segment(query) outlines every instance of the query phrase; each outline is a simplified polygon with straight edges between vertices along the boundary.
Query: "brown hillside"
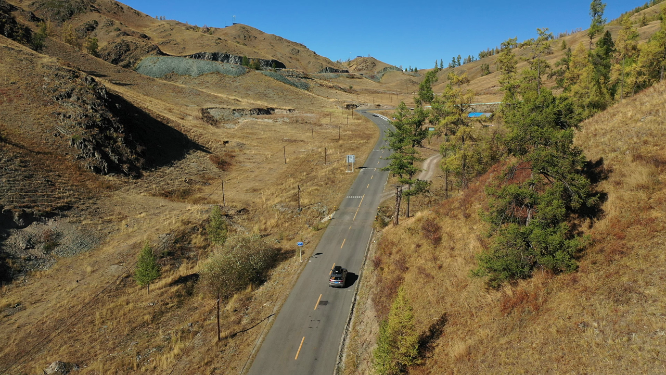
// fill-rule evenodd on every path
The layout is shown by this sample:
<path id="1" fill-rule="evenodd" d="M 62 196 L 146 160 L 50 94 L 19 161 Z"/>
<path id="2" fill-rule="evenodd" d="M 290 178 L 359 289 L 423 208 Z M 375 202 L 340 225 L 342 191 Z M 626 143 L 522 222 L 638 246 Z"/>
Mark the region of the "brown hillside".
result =
<path id="1" fill-rule="evenodd" d="M 350 345 L 345 373 L 368 373 L 379 319 L 384 319 L 399 284 L 403 284 L 413 307 L 419 332 L 423 333 L 425 349 L 423 365 L 410 368 L 409 374 L 477 373 L 662 373 L 665 369 L 662 347 L 666 344 L 666 324 L 661 317 L 666 304 L 666 291 L 663 281 L 666 277 L 666 190 L 663 182 L 666 176 L 665 128 L 666 84 L 661 83 L 585 121 L 576 139 L 590 160 L 598 163 L 607 176 L 596 187 L 608 195 L 603 216 L 582 228 L 594 240 L 580 260 L 580 270 L 570 274 L 555 275 L 542 273 L 496 291 L 486 289 L 482 280 L 469 277 L 477 255 L 487 244 L 483 234 L 486 226 L 477 214 L 485 204 L 484 186 L 498 172 L 492 171 L 458 197 L 448 200 L 418 214 L 396 228 L 390 227 L 382 233 L 368 267 L 370 275 L 362 285 L 370 290 L 361 304 L 356 324 L 357 338 Z"/>
<path id="2" fill-rule="evenodd" d="M 31 11 L 38 17 L 45 20 L 51 20 L 54 33 L 62 32 L 63 23 L 71 24 L 80 38 L 95 37 L 99 40 L 100 51 L 105 51 L 108 56 L 113 56 L 119 62 L 129 63 L 128 67 L 132 67 L 143 56 L 160 51 L 172 55 L 183 56 L 201 52 L 222 52 L 251 58 L 274 59 L 281 61 L 288 67 L 314 73 L 328 66 L 338 68 L 339 65 L 324 57 L 318 55 L 305 46 L 274 35 L 265 33 L 250 26 L 239 24 L 223 28 L 212 28 L 194 25 L 189 25 L 173 20 L 161 21 L 142 13 L 114 0 L 87 0 L 65 1 L 38 0 L 30 3 L 9 1 L 27 11 Z M 29 21 L 25 15 L 20 15 L 24 21 Z M 134 55 L 132 58 L 124 55 Z"/>

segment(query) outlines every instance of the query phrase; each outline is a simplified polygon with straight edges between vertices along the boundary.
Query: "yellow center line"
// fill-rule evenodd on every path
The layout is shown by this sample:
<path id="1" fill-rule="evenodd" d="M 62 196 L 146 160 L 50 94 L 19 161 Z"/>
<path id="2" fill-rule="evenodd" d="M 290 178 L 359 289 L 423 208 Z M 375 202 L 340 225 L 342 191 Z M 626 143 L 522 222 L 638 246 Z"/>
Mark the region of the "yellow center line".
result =
<path id="1" fill-rule="evenodd" d="M 342 248 L 343 247 L 346 240 L 347 239 L 344 239 L 342 244 L 341 247 Z"/>
<path id="2" fill-rule="evenodd" d="M 335 266 L 335 263 L 333 263 L 333 265 L 329 273 L 329 277 L 331 275 L 332 271 Z"/>
<path id="3" fill-rule="evenodd" d="M 371 179 L 373 179 L 374 175 L 371 175 Z"/>
<path id="4" fill-rule="evenodd" d="M 369 184 L 368 184 L 366 188 L 369 188 Z"/>
<path id="5" fill-rule="evenodd" d="M 297 360 L 303 344 L 304 340 L 305 337 L 303 337 L 301 342 L 297 353 L 295 357 L 295 360 Z"/>
<path id="6" fill-rule="evenodd" d="M 322 296 L 322 295 L 321 293 L 314 308 L 315 311 L 319 303 Z"/>

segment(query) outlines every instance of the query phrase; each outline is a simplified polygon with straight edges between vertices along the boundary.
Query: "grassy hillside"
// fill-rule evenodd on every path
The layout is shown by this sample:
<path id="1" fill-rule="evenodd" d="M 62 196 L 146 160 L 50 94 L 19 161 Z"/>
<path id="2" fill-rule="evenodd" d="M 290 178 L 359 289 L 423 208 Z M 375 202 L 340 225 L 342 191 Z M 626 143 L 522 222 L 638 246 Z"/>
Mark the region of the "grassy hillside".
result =
<path id="1" fill-rule="evenodd" d="M 607 195 L 602 216 L 579 229 L 592 237 L 592 243 L 581 257 L 579 271 L 561 275 L 539 272 L 532 279 L 515 282 L 498 290 L 488 289 L 482 280 L 470 277 L 470 271 L 476 267 L 476 256 L 488 246 L 487 225 L 478 216 L 487 203 L 483 189 L 500 170 L 493 169 L 457 197 L 436 204 L 395 227 L 390 226 L 382 232 L 372 253 L 363 286 L 365 291 L 355 322 L 355 336 L 347 352 L 346 373 L 370 373 L 371 354 L 380 320 L 385 319 L 399 284 L 403 284 L 413 308 L 422 345 L 422 363 L 409 369 L 410 374 L 475 373 L 659 373 L 664 371 L 663 347 L 666 343 L 666 327 L 661 316 L 666 304 L 664 284 L 666 260 L 665 253 L 666 152 L 662 146 L 666 138 L 664 111 L 666 107 L 666 84 L 662 83 L 616 105 L 584 122 L 575 139 L 590 160 L 597 165 L 600 178 L 596 187 Z"/>

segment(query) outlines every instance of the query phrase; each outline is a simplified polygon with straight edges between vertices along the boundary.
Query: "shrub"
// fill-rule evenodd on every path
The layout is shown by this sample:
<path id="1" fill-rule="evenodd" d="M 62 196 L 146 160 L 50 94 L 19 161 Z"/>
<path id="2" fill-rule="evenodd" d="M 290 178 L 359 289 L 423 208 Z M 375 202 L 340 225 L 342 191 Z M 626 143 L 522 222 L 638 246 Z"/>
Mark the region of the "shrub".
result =
<path id="1" fill-rule="evenodd" d="M 267 273 L 273 266 L 277 260 L 279 249 L 273 247 L 267 243 L 258 235 L 253 235 L 233 238 L 227 241 L 223 250 L 212 255 L 203 267 L 202 276 L 203 286 L 210 295 L 220 299 L 225 300 L 252 284 L 260 284 L 265 280 Z"/>
<path id="2" fill-rule="evenodd" d="M 211 243 L 218 245 L 223 245 L 226 241 L 228 232 L 227 225 L 226 221 L 225 221 L 220 208 L 217 204 L 211 209 L 210 220 L 207 229 L 208 236 Z"/>
<path id="3" fill-rule="evenodd" d="M 437 246 L 441 241 L 442 237 L 441 230 L 442 230 L 441 226 L 437 223 L 431 218 L 426 218 L 423 222 L 421 228 L 422 233 L 424 237 L 432 243 L 432 245 Z"/>

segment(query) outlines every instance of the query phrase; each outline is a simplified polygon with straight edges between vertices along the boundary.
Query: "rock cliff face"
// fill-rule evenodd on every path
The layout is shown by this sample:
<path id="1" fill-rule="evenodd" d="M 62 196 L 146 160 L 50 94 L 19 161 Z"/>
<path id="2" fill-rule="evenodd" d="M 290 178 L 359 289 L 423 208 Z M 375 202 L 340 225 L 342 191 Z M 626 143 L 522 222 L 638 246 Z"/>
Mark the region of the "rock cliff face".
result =
<path id="1" fill-rule="evenodd" d="M 133 69 L 140 60 L 149 55 L 165 56 L 166 54 L 162 52 L 160 48 L 156 45 L 141 39 L 136 38 L 132 39 L 121 39 L 117 41 L 109 43 L 102 48 L 99 52 L 101 58 L 110 63 L 129 69 Z"/>
<path id="2" fill-rule="evenodd" d="M 214 52 L 199 52 L 185 57 L 196 59 L 214 61 L 241 65 L 243 57 L 226 53 Z M 249 58 L 252 60 L 258 60 L 262 69 L 269 69 L 271 68 L 284 69 L 286 68 L 285 64 L 277 60 L 271 59 L 255 59 Z"/>

